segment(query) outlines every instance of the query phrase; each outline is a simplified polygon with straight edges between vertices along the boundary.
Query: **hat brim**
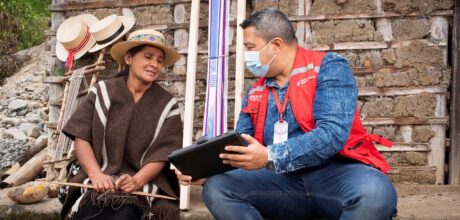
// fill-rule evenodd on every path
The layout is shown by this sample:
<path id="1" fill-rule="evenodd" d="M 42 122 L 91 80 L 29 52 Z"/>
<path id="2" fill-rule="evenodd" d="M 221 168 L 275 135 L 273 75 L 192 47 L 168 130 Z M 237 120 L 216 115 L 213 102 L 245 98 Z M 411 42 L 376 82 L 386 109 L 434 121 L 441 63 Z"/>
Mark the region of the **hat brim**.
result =
<path id="1" fill-rule="evenodd" d="M 118 16 L 122 23 L 123 23 L 124 29 L 119 35 L 109 42 L 108 42 L 104 44 L 97 44 L 97 43 L 88 51 L 91 53 L 98 51 L 112 44 L 118 40 L 131 30 L 135 24 L 135 19 L 130 17 L 124 16 Z"/>
<path id="2" fill-rule="evenodd" d="M 60 61 L 67 62 L 68 52 L 60 42 L 56 42 L 56 56 Z M 74 60 L 76 60 L 80 58 L 88 52 L 90 48 L 92 48 L 96 41 L 92 35 L 90 35 L 90 38 L 86 46 L 83 48 L 78 52 L 74 54 Z"/>
<path id="3" fill-rule="evenodd" d="M 76 16 L 67 18 L 66 21 L 70 19 L 79 19 L 83 21 L 88 27 L 90 27 L 95 24 L 98 20 L 94 15 L 90 14 L 83 14 Z M 56 56 L 60 61 L 67 62 L 68 52 L 61 43 L 57 40 L 56 43 L 56 49 L 55 47 Z M 74 60 L 76 60 L 80 58 L 93 47 L 96 43 L 96 42 L 95 38 L 91 35 L 90 34 L 90 38 L 87 44 L 82 50 L 75 54 L 74 55 Z"/>
<path id="4" fill-rule="evenodd" d="M 120 42 L 111 47 L 110 53 L 113 59 L 119 63 L 120 64 L 125 64 L 124 55 L 132 48 L 143 45 L 149 45 L 154 46 L 164 51 L 164 55 L 165 53 L 164 66 L 173 64 L 180 58 L 180 54 L 174 49 L 157 43 L 141 41 L 123 41 L 125 42 Z"/>

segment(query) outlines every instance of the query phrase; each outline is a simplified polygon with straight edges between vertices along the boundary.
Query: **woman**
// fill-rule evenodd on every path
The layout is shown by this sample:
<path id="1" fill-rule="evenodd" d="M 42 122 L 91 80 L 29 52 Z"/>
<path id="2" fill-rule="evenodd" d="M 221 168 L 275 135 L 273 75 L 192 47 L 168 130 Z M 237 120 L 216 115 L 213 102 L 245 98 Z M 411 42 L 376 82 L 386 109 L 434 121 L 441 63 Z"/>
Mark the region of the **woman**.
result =
<path id="1" fill-rule="evenodd" d="M 176 177 L 169 174 L 168 154 L 182 145 L 182 130 L 179 109 L 174 97 L 155 82 L 164 67 L 177 61 L 179 54 L 173 49 L 166 46 L 164 36 L 157 31 L 146 29 L 132 32 L 126 41 L 115 44 L 110 51 L 112 56 L 119 64 L 128 66 L 121 76 L 98 83 L 89 93 L 66 124 L 62 130 L 66 135 L 75 140 L 75 151 L 82 170 L 69 181 L 92 184 L 96 189 L 87 191 L 71 187 L 61 213 L 62 218 L 77 219 L 139 219 L 143 217 L 157 219 L 178 219 L 179 215 L 177 203 L 169 200 L 148 198 L 129 194 L 134 191 L 142 191 L 176 197 L 177 189 L 177 182 L 171 183 Z"/>

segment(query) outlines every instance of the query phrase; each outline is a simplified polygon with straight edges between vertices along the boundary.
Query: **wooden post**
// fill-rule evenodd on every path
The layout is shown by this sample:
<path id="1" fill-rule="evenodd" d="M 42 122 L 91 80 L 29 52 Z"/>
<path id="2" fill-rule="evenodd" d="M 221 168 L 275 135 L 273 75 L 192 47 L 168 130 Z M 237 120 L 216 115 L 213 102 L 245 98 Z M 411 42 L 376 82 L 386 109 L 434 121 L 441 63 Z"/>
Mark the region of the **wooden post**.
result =
<path id="1" fill-rule="evenodd" d="M 305 22 L 301 21 L 300 21 L 293 24 L 297 26 L 296 35 L 300 45 L 304 45 L 305 43 Z M 297 15 L 302 16 L 304 16 L 306 12 L 305 9 L 306 9 L 305 5 L 306 1 L 304 0 L 299 0 L 298 3 L 298 10 Z"/>
<path id="2" fill-rule="evenodd" d="M 460 61 L 460 55 L 459 57 L 460 49 L 460 31 L 459 27 L 460 23 L 459 21 L 460 17 L 460 4 L 458 1 L 454 1 L 453 33 L 452 34 L 452 54 L 453 52 L 452 61 L 453 66 L 452 83 L 450 106 L 450 138 L 451 142 L 450 146 L 449 169 L 449 176 L 448 183 L 452 185 L 460 185 L 460 67 L 459 69 Z"/>
<path id="3" fill-rule="evenodd" d="M 237 11 L 238 9 L 237 16 L 236 49 L 236 55 L 235 78 L 235 90 L 234 123 L 234 128 L 236 128 L 236 124 L 238 120 L 239 114 L 241 110 L 242 100 L 244 85 L 244 64 L 243 55 L 244 51 L 243 38 L 243 29 L 239 25 L 245 19 L 246 11 L 246 0 L 238 0 L 237 5 Z"/>
<path id="4" fill-rule="evenodd" d="M 56 52 L 56 36 L 51 36 L 50 44 L 51 48 L 51 55 L 50 59 L 51 59 L 49 72 L 49 76 L 54 76 L 57 67 L 62 66 L 62 63 L 57 58 L 55 54 Z M 59 26 L 65 19 L 65 11 L 58 11 L 60 12 L 53 11 L 51 14 L 51 31 L 56 32 Z M 63 92 L 63 88 L 61 84 L 49 84 L 48 100 L 55 100 L 61 98 L 62 92 Z M 49 105 L 49 122 L 54 123 L 58 121 L 60 110 L 58 106 Z M 55 130 L 48 127 L 48 146 L 53 146 L 52 145 L 53 135 Z M 49 167 L 45 169 L 47 169 L 47 173 L 50 172 L 50 175 L 47 174 L 47 178 L 53 178 L 53 171 Z M 52 5 L 60 4 L 65 2 L 65 0 L 52 0 Z M 51 155 L 53 150 L 49 147 L 49 154 Z"/>
<path id="5" fill-rule="evenodd" d="M 184 147 L 192 144 L 193 134 L 194 105 L 195 91 L 195 87 L 197 56 L 198 37 L 199 27 L 200 0 L 192 0 L 192 5 L 191 9 L 189 35 L 187 66 L 186 82 L 185 105 L 184 119 L 183 136 L 183 145 Z M 180 209 L 184 210 L 188 210 L 190 207 L 190 186 L 184 186 L 180 185 Z"/>
<path id="6" fill-rule="evenodd" d="M 309 21 L 305 22 L 304 23 L 305 27 L 304 28 L 304 39 L 302 39 L 306 48 L 310 48 L 310 44 L 311 46 L 313 43 L 313 35 L 311 29 L 311 22 Z M 305 0 L 304 4 L 305 10 L 305 15 L 309 15 L 310 13 L 311 8 L 312 4 L 312 0 Z"/>
<path id="7" fill-rule="evenodd" d="M 3 180 L 1 185 L 18 186 L 23 184 L 36 178 L 40 173 L 43 169 L 43 162 L 44 162 L 46 158 L 48 153 L 48 149 L 46 148 L 45 148 L 17 170 L 17 171 L 9 176 L 4 180 Z"/>

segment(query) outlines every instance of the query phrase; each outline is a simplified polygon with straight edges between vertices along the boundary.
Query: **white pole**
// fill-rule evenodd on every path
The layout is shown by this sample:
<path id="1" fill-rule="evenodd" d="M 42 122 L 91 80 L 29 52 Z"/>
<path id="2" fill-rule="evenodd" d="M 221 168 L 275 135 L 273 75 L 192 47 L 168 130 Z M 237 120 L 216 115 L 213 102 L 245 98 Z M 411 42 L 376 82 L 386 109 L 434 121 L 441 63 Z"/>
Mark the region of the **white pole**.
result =
<path id="1" fill-rule="evenodd" d="M 246 10 L 246 0 L 238 0 L 237 5 L 238 10 L 237 15 L 237 25 L 236 30 L 237 28 L 236 37 L 236 56 L 235 79 L 235 101 L 234 122 L 234 126 L 236 129 L 236 124 L 238 120 L 239 114 L 241 110 L 242 100 L 244 85 L 244 64 L 243 55 L 244 51 L 243 38 L 243 29 L 239 26 L 245 18 Z"/>
<path id="2" fill-rule="evenodd" d="M 186 82 L 185 105 L 184 117 L 183 138 L 183 147 L 188 146 L 192 144 L 193 132 L 194 104 L 195 94 L 197 51 L 198 38 L 199 22 L 200 0 L 192 0 L 191 14 L 190 18 L 189 39 L 188 48 L 187 69 Z M 184 186 L 180 185 L 180 210 L 188 210 L 190 207 L 190 186 Z"/>

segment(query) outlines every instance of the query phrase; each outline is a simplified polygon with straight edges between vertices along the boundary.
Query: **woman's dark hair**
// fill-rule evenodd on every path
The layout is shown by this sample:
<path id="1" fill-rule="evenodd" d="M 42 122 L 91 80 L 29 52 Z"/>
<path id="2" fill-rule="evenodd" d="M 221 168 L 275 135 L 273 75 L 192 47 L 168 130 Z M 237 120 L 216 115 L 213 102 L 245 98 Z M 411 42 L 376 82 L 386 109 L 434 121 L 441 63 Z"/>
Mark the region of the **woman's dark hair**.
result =
<path id="1" fill-rule="evenodd" d="M 142 45 L 141 45 L 134 47 L 127 51 L 127 53 L 131 55 L 132 56 L 134 56 L 148 45 L 144 44 Z"/>
<path id="2" fill-rule="evenodd" d="M 134 56 L 143 49 L 144 49 L 145 46 L 148 46 L 144 44 L 145 45 L 141 45 L 134 47 L 127 51 L 127 55 L 128 54 L 132 57 Z M 124 64 L 124 66 L 123 70 L 116 74 L 116 77 L 127 76 L 128 76 L 129 72 L 129 66 L 126 64 Z"/>

